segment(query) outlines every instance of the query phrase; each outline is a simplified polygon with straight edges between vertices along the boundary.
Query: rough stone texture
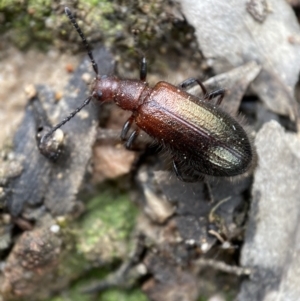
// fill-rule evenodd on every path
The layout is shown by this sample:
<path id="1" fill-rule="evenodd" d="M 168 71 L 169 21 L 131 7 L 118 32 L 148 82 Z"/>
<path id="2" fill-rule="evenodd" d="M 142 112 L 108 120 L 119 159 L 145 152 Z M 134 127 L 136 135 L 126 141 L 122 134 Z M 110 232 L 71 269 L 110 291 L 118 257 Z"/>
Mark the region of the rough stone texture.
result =
<path id="1" fill-rule="evenodd" d="M 72 210 L 76 197 L 85 174 L 87 165 L 92 155 L 92 147 L 96 138 L 96 131 L 98 124 L 98 112 L 99 106 L 89 105 L 83 110 L 71 121 L 62 127 L 65 136 L 64 141 L 64 149 L 59 159 L 55 163 L 46 158 L 38 151 L 37 144 L 35 139 L 37 122 L 33 110 L 33 106 L 28 105 L 24 118 L 15 135 L 14 140 L 14 155 L 18 158 L 23 159 L 23 171 L 21 175 L 10 181 L 10 192 L 7 202 L 11 214 L 17 216 L 21 213 L 26 205 L 37 206 L 44 204 L 53 215 L 63 215 L 68 213 Z M 54 124 L 60 121 L 83 102 L 89 93 L 87 89 L 87 85 L 83 79 L 84 75 L 89 71 L 90 62 L 86 59 L 79 67 L 65 89 L 64 97 L 56 105 L 55 100 L 54 92 L 45 86 L 37 86 L 37 98 L 47 115 L 48 119 Z M 103 60 L 107 64 L 101 64 L 100 72 L 106 73 L 112 71 L 112 58 L 103 48 L 95 54 L 97 59 Z"/>
<path id="2" fill-rule="evenodd" d="M 54 290 L 64 287 L 68 281 L 62 277 L 57 277 L 57 273 L 56 269 L 59 264 L 62 250 L 62 237 L 52 232 L 50 226 L 56 223 L 49 216 L 44 219 L 44 224 L 31 231 L 26 231 L 22 233 L 6 260 L 1 279 L 0 292 L 6 300 L 17 300 L 31 298 L 34 291 L 34 299 L 44 299 L 49 296 L 51 287 Z"/>
<path id="3" fill-rule="evenodd" d="M 300 211 L 299 197 L 300 193 L 300 140 L 298 135 L 290 133 L 285 133 L 284 129 L 274 120 L 264 125 L 257 136 L 255 142 L 259 159 L 252 192 L 252 203 L 241 260 L 241 265 L 251 267 L 253 271 L 249 279 L 244 281 L 238 300 L 242 301 L 255 300 L 276 300 L 293 301 L 299 300 L 300 292 L 299 282 L 300 278 L 300 258 L 299 254 L 300 240 L 300 229 L 299 225 Z"/>
<path id="4" fill-rule="evenodd" d="M 296 116 L 296 105 L 292 90 L 298 79 L 300 60 L 300 46 L 297 40 L 300 30 L 298 22 L 294 12 L 287 2 L 283 0 L 268 0 L 263 3 L 267 6 L 263 11 L 265 15 L 261 16 L 259 11 L 254 12 L 248 9 L 252 1 L 244 0 L 232 0 L 228 1 L 216 0 L 210 1 L 180 0 L 183 12 L 188 21 L 195 29 L 200 48 L 204 55 L 209 60 L 212 67 L 219 73 L 250 61 L 255 61 L 263 66 L 262 71 L 253 83 L 252 88 L 264 102 L 268 108 L 280 114 L 288 115 L 294 120 Z"/>

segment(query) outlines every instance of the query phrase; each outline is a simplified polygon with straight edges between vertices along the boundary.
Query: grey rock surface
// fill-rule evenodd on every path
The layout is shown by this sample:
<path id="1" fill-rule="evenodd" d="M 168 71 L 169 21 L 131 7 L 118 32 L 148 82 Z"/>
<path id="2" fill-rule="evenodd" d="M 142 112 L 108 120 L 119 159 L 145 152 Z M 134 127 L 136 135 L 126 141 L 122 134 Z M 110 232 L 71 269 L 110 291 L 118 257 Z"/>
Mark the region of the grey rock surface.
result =
<path id="1" fill-rule="evenodd" d="M 255 143 L 259 159 L 258 166 L 256 170 L 252 192 L 252 200 L 244 245 L 241 258 L 241 264 L 253 269 L 249 279 L 244 281 L 238 299 L 239 301 L 256 300 L 262 300 L 266 301 L 273 300 L 295 301 L 300 299 L 300 258 L 299 254 L 300 242 L 300 229 L 299 225 L 300 211 L 300 140 L 298 135 L 293 133 L 286 133 L 282 127 L 275 121 L 271 121 L 263 126 L 257 135 Z"/>

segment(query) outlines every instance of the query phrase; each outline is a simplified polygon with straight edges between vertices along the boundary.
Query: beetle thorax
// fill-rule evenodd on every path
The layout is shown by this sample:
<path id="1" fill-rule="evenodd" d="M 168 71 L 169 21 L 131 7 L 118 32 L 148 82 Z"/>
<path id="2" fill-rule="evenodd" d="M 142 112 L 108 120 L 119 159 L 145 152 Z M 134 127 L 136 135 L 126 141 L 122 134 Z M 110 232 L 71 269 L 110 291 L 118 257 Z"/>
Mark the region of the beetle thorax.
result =
<path id="1" fill-rule="evenodd" d="M 125 110 L 135 111 L 143 102 L 143 101 L 150 91 L 150 89 L 145 82 L 138 80 L 121 80 L 115 77 L 106 77 L 104 76 L 98 79 L 97 79 L 93 90 L 93 94 L 96 99 L 103 102 L 112 100 L 120 107 Z"/>

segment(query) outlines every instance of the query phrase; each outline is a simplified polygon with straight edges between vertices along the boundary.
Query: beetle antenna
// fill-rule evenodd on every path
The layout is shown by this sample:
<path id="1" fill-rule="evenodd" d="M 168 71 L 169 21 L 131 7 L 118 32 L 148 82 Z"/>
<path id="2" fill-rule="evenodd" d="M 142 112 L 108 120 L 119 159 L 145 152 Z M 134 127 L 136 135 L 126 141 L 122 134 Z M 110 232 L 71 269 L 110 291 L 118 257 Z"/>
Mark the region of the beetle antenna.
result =
<path id="1" fill-rule="evenodd" d="M 51 128 L 48 132 L 44 134 L 38 143 L 39 150 L 44 154 L 48 152 L 49 152 L 49 144 L 51 144 L 51 140 L 50 138 L 54 133 L 57 130 L 65 124 L 70 120 L 79 112 L 86 106 L 89 104 L 94 95 L 93 92 L 88 98 L 84 100 L 84 102 L 59 123 Z M 98 66 L 95 61 L 89 44 L 88 43 L 83 33 L 75 19 L 74 15 L 73 15 L 68 7 L 65 7 L 65 12 L 67 16 L 80 36 L 85 47 L 93 67 L 93 69 L 96 74 L 97 78 L 99 78 Z M 52 154 L 50 154 L 51 158 Z"/>
<path id="2" fill-rule="evenodd" d="M 73 15 L 68 7 L 65 7 L 65 12 L 67 16 L 70 20 L 76 30 L 80 36 L 84 45 L 84 46 L 86 49 L 94 70 L 98 78 L 99 75 L 98 68 L 98 66 L 94 59 L 90 46 L 87 41 L 86 38 L 83 33 L 75 19 L 74 15 Z"/>
<path id="3" fill-rule="evenodd" d="M 45 143 L 48 139 L 55 131 L 61 127 L 71 119 L 86 106 L 88 105 L 93 97 L 93 95 L 91 95 L 78 107 L 65 118 L 59 123 L 53 127 L 41 138 L 40 143 L 41 144 Z"/>

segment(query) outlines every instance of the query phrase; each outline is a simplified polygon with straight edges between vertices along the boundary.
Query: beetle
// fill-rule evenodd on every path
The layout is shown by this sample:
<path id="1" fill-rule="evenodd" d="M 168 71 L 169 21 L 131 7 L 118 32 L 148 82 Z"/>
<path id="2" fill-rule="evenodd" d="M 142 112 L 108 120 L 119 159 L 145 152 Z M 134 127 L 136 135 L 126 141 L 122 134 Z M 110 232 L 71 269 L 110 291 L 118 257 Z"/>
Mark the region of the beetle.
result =
<path id="1" fill-rule="evenodd" d="M 65 12 L 81 38 L 86 49 L 96 75 L 90 96 L 67 117 L 41 137 L 39 148 L 47 151 L 47 146 L 53 133 L 71 119 L 93 99 L 103 102 L 113 101 L 122 109 L 132 111 L 132 115 L 124 125 L 121 134 L 121 139 L 127 141 L 125 145 L 129 149 L 142 130 L 170 152 L 173 161 L 173 168 L 178 178 L 184 181 L 196 181 L 206 175 L 217 177 L 231 177 L 239 175 L 247 171 L 251 165 L 253 154 L 252 144 L 245 130 L 235 118 L 220 108 L 225 92 L 222 88 L 208 94 L 202 82 L 195 78 L 188 79 L 176 86 L 160 80 L 152 89 L 146 82 L 147 70 L 147 62 L 144 56 L 141 63 L 139 80 L 121 79 L 115 76 L 99 75 L 98 68 L 89 45 L 84 35 L 70 10 L 66 7 Z M 203 100 L 186 92 L 186 88 L 198 83 L 204 94 Z M 134 122 L 137 127 L 129 136 L 129 131 Z M 217 102 L 212 104 L 211 99 L 218 97 Z"/>

